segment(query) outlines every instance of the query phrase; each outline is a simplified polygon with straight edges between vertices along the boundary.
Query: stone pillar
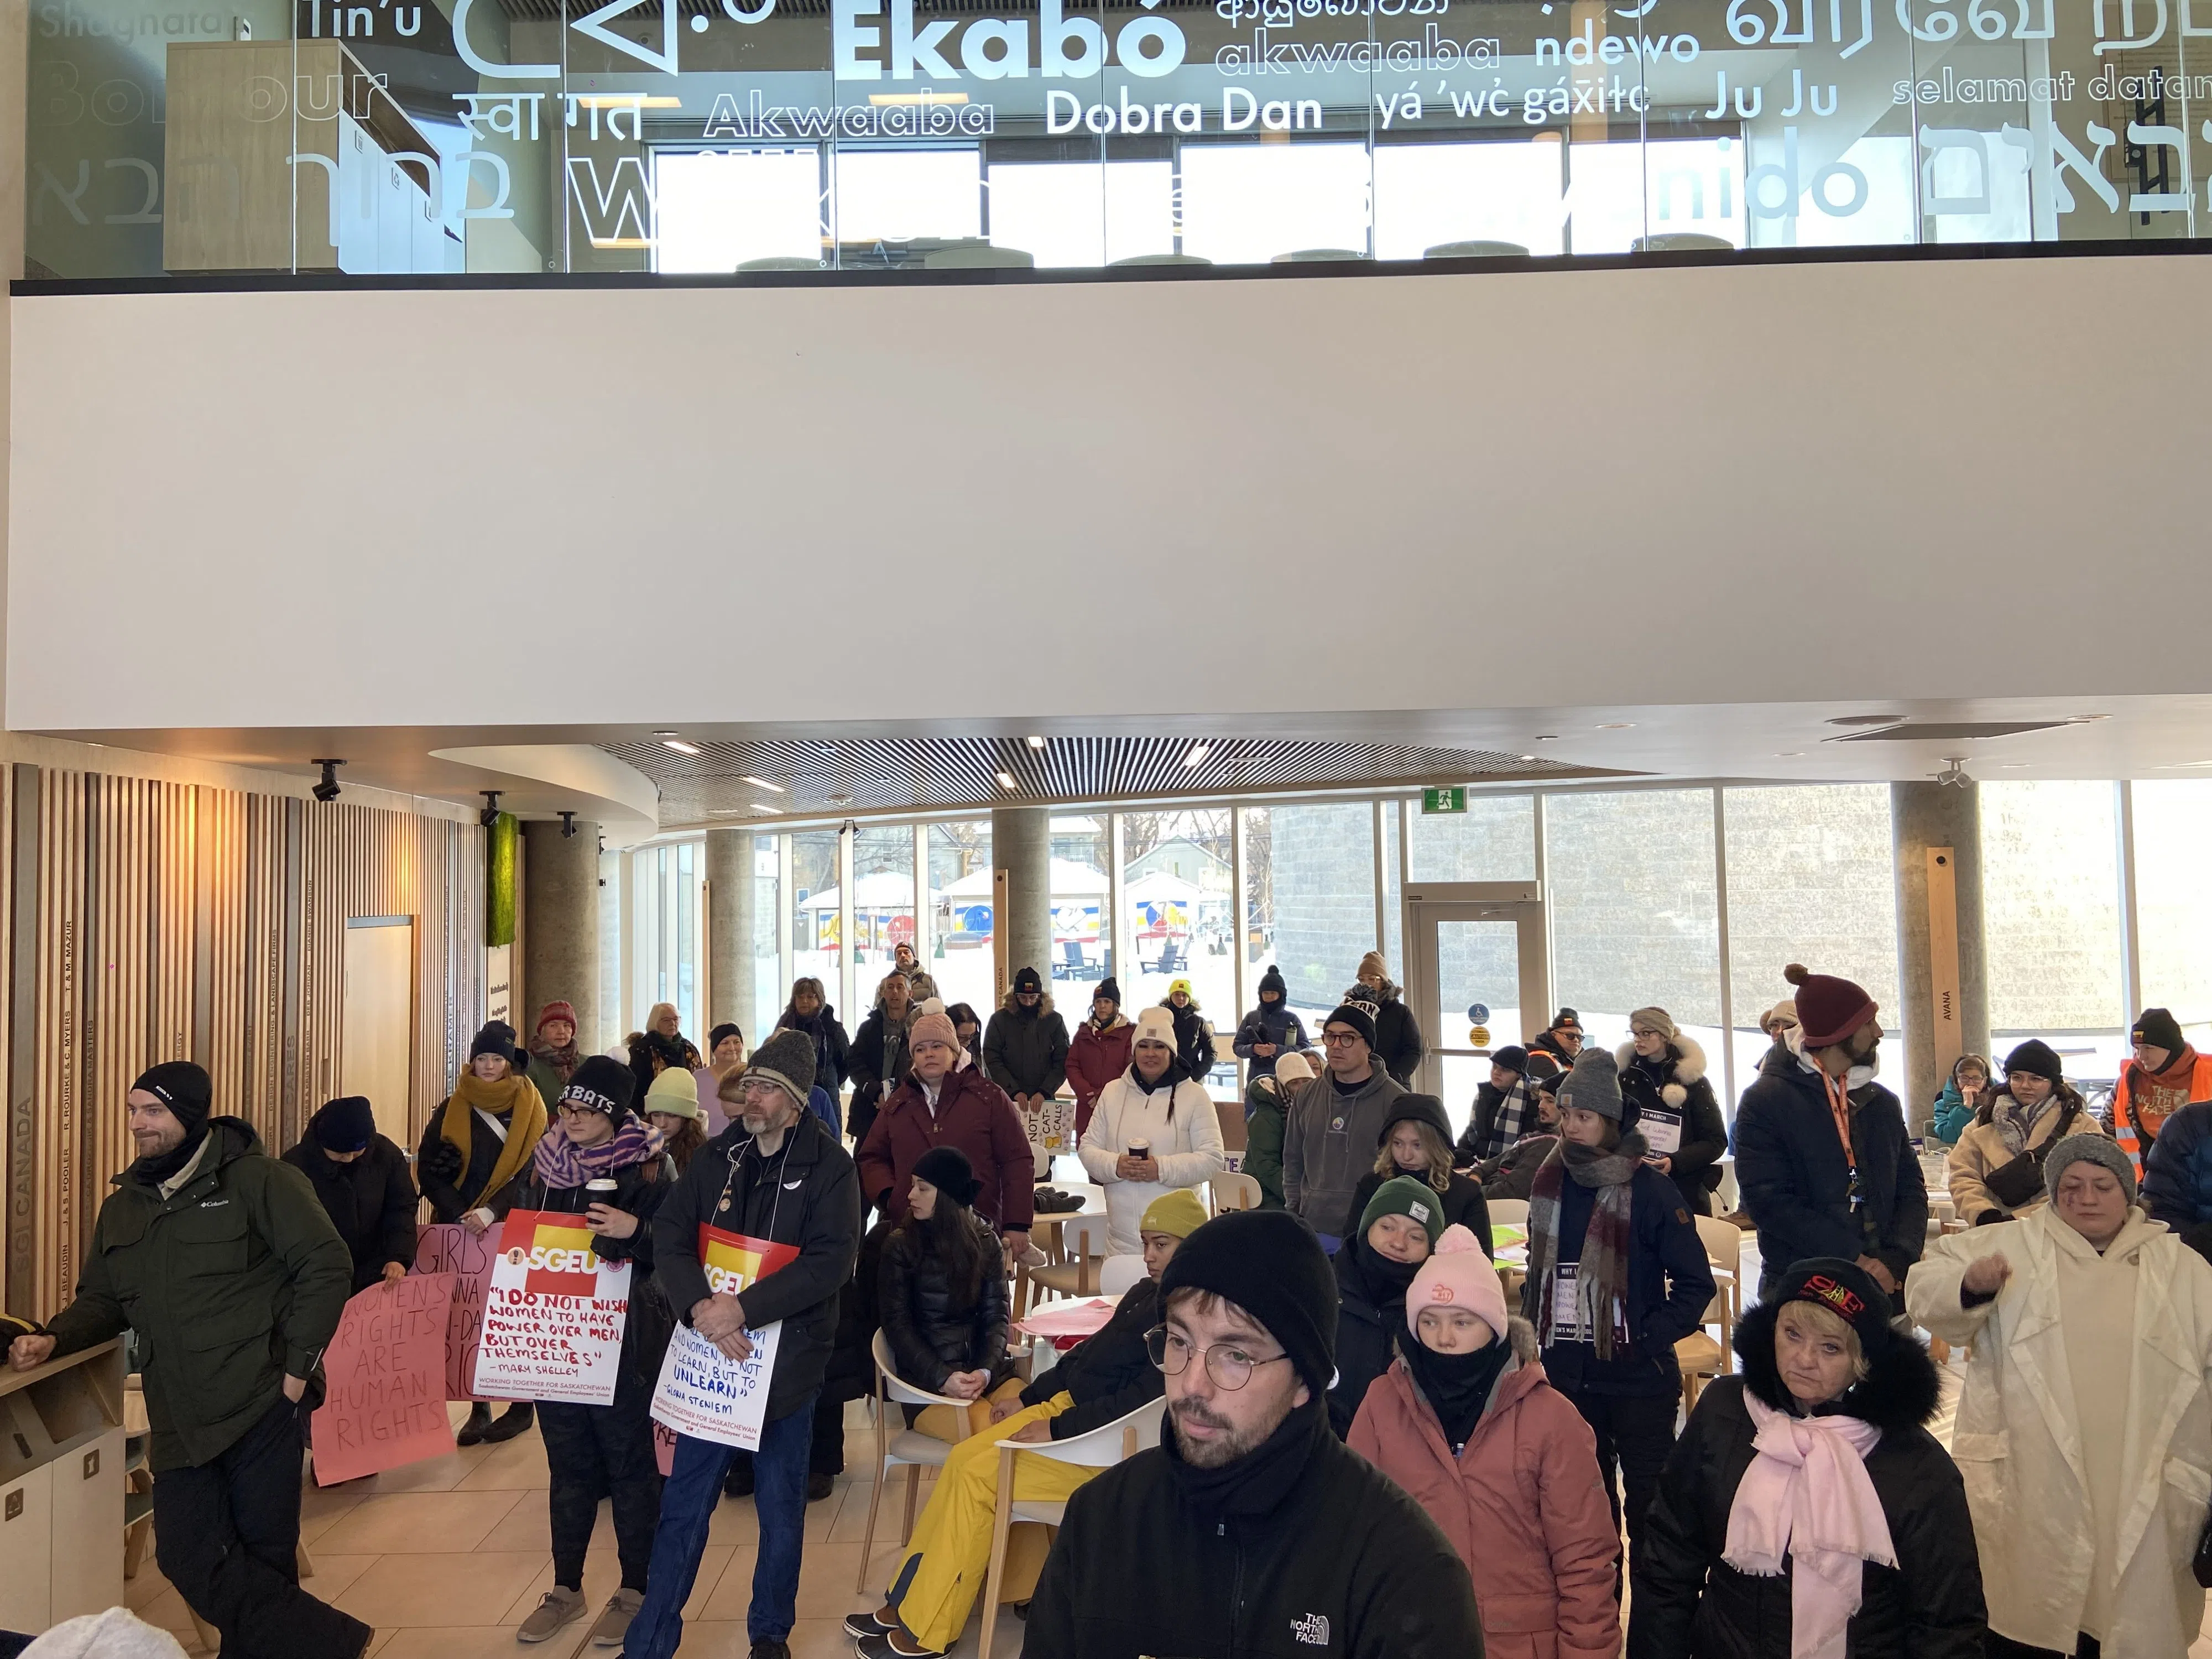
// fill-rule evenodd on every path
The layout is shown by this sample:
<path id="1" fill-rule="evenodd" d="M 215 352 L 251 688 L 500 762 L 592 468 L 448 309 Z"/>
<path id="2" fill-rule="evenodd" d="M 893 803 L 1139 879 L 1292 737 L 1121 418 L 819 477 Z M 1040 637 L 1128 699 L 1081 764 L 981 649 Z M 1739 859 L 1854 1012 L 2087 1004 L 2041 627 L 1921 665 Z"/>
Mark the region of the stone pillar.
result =
<path id="1" fill-rule="evenodd" d="M 708 885 L 710 1009 L 708 1025 L 733 1021 L 744 1030 L 749 1049 L 766 1036 L 755 1031 L 756 1004 L 754 939 L 757 915 L 753 831 L 750 829 L 712 828 L 706 835 L 706 876 Z"/>
<path id="2" fill-rule="evenodd" d="M 524 958 L 516 1024 L 522 1038 L 528 1040 L 538 1011 L 548 1001 L 566 1000 L 577 1009 L 579 1044 L 586 1054 L 604 1050 L 615 1035 L 601 1030 L 599 997 L 600 970 L 599 951 L 599 825 L 576 821 L 574 836 L 563 837 L 559 822 L 532 822 L 523 824 L 526 878 L 524 886 Z"/>
<path id="3" fill-rule="evenodd" d="M 1923 1128 L 1929 1104 L 1948 1074 L 1952 1037 L 1941 1032 L 1948 1014 L 1955 1020 L 1956 1052 L 1989 1053 L 1990 1029 L 1978 786 L 1899 781 L 1892 786 L 1893 829 L 1903 1008 L 1883 1012 L 1885 1026 L 1901 1022 L 1905 1044 L 1905 1075 L 1899 1086 L 1910 1125 Z M 1940 983 L 1932 952 L 1955 928 L 1957 968 L 1955 1011 L 1948 1008 L 1953 987 Z M 1954 891 L 1954 925 L 1931 902 L 1931 875 L 1939 882 L 1948 870 Z M 1932 866 L 1929 849 L 1949 848 L 1945 866 Z"/>
<path id="4" fill-rule="evenodd" d="M 1006 969 L 1008 981 L 1022 966 L 1034 967 L 1050 987 L 1053 950 L 1052 912 L 1050 886 L 1050 808 L 1024 807 L 994 808 L 992 814 L 992 860 L 994 870 L 1006 872 L 1005 902 L 994 920 L 994 928 L 1006 943 Z M 1003 997 L 1005 985 L 996 988 Z"/>

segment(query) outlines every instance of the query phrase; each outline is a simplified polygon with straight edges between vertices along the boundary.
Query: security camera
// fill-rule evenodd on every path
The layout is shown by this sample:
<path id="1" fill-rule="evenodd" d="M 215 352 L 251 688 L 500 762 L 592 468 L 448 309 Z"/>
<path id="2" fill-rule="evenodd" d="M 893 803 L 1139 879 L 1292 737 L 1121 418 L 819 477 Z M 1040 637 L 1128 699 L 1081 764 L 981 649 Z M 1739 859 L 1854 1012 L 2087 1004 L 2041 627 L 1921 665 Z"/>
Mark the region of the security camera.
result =
<path id="1" fill-rule="evenodd" d="M 563 839 L 573 838 L 577 833 L 574 811 L 571 810 L 562 810 L 558 814 L 562 825 L 561 835 Z"/>
<path id="2" fill-rule="evenodd" d="M 479 791 L 487 803 L 479 814 L 479 823 L 487 830 L 495 827 L 500 816 L 499 799 L 503 792 L 494 790 Z"/>
<path id="3" fill-rule="evenodd" d="M 340 789 L 335 777 L 335 769 L 346 763 L 343 759 L 324 758 L 313 761 L 321 770 L 319 782 L 310 790 L 313 799 L 321 803 L 328 804 L 338 797 Z"/>

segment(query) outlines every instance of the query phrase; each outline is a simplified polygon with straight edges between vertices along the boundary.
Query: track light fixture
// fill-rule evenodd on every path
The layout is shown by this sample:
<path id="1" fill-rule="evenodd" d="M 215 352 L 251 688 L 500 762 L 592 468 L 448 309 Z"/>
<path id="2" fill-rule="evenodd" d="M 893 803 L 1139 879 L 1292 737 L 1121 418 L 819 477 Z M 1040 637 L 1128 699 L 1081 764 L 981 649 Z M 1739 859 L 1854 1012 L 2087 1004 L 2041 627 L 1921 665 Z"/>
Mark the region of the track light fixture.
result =
<path id="1" fill-rule="evenodd" d="M 346 763 L 342 758 L 321 758 L 312 761 L 321 769 L 319 782 L 310 790 L 313 799 L 321 803 L 327 804 L 338 798 L 340 789 L 335 777 L 335 769 Z"/>
<path id="2" fill-rule="evenodd" d="M 563 839 L 573 838 L 577 833 L 574 811 L 571 810 L 562 810 L 558 814 L 562 826 L 561 833 Z"/>
<path id="3" fill-rule="evenodd" d="M 495 826 L 500 815 L 499 800 L 502 792 L 495 790 L 483 790 L 479 792 L 487 804 L 479 814 L 479 823 L 483 828 L 489 829 Z"/>

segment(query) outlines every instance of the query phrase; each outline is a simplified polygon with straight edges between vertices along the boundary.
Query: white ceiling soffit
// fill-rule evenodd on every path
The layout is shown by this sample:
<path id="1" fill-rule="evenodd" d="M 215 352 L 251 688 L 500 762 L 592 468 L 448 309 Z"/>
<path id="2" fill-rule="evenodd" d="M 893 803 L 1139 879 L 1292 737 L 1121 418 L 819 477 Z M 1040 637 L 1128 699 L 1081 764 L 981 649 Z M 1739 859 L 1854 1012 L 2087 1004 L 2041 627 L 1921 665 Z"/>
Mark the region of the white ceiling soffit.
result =
<path id="1" fill-rule="evenodd" d="M 509 780 L 501 792 L 501 808 L 521 816 L 544 817 L 568 810 L 586 821 L 597 821 L 611 847 L 627 845 L 655 834 L 660 827 L 659 795 L 653 780 L 600 747 L 581 744 L 465 746 L 432 750 L 431 757 Z"/>

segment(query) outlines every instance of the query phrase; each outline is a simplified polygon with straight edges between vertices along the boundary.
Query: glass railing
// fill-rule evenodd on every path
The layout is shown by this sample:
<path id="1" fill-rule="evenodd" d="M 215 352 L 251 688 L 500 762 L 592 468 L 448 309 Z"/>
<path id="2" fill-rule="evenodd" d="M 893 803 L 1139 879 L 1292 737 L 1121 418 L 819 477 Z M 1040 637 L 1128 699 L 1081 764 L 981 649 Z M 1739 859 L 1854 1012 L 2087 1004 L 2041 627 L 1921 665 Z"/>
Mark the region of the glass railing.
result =
<path id="1" fill-rule="evenodd" d="M 2212 222 L 2212 0 L 34 0 L 30 25 L 27 274 L 69 278 L 295 273 L 703 273 L 1294 263 L 2004 242 L 2175 240 Z"/>

